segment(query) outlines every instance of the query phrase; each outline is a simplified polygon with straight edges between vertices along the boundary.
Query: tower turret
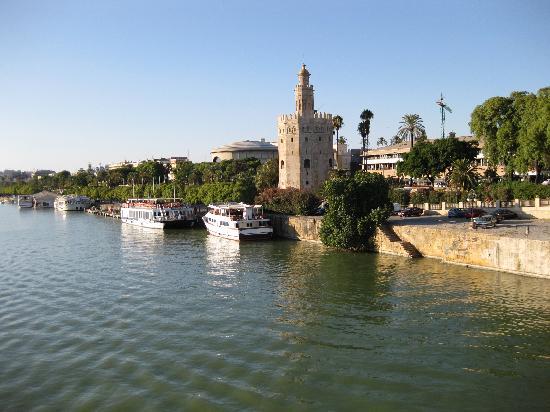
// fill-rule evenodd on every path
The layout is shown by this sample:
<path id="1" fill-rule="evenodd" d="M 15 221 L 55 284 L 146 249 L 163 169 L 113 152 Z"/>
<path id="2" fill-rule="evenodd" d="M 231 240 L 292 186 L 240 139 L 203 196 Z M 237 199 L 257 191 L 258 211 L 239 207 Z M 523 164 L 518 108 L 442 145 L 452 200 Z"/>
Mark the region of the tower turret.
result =
<path id="1" fill-rule="evenodd" d="M 298 75 L 298 84 L 295 88 L 295 93 L 296 111 L 299 115 L 307 117 L 313 116 L 314 110 L 314 93 L 313 86 L 309 84 L 309 80 L 310 74 L 306 67 L 304 63 Z"/>

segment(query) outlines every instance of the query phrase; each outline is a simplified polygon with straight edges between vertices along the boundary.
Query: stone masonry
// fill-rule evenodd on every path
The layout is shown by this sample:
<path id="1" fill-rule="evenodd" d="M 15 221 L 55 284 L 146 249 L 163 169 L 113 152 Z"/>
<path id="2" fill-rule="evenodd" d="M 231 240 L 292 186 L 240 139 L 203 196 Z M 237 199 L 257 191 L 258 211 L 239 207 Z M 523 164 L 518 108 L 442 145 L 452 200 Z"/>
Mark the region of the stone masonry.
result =
<path id="1" fill-rule="evenodd" d="M 298 83 L 295 88 L 295 113 L 278 117 L 279 188 L 293 188 L 314 190 L 320 187 L 327 178 L 329 170 L 333 168 L 333 134 L 332 115 L 327 113 L 318 113 L 314 108 L 314 88 L 309 83 L 310 74 L 303 64 L 298 76 Z"/>

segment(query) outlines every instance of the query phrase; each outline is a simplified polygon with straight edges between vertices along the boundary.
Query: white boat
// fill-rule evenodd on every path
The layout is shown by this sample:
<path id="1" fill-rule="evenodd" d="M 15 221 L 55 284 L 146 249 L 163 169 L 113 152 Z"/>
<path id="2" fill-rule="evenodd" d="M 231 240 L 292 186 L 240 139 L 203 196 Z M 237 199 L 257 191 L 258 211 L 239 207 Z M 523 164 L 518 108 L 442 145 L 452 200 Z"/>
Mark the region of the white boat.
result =
<path id="1" fill-rule="evenodd" d="M 167 199 L 160 198 L 156 199 L 130 199 L 121 206 L 120 212 L 121 222 L 143 227 L 160 229 L 186 227 L 192 227 L 196 223 L 197 209 L 182 202 L 181 199 Z"/>
<path id="2" fill-rule="evenodd" d="M 85 196 L 80 196 L 68 195 L 66 196 L 61 196 L 57 197 L 55 201 L 54 206 L 56 210 L 65 211 L 83 211 L 91 206 L 91 199 Z"/>
<path id="3" fill-rule="evenodd" d="M 209 233 L 213 235 L 229 239 L 238 240 L 252 240 L 271 239 L 273 234 L 273 229 L 268 218 L 264 217 L 262 205 L 251 205 L 231 202 L 226 204 L 212 205 L 208 205 L 208 213 L 202 218 Z"/>
<path id="4" fill-rule="evenodd" d="M 32 208 L 34 205 L 34 201 L 33 196 L 29 195 L 18 195 L 17 198 L 17 204 L 19 208 Z"/>

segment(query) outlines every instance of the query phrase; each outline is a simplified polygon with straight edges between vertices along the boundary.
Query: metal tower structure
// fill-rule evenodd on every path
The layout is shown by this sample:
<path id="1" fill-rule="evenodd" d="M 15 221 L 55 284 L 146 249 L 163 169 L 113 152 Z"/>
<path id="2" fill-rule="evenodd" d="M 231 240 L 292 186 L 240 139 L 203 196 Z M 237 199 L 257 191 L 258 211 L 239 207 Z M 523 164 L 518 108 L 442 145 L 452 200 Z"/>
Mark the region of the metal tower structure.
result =
<path id="1" fill-rule="evenodd" d="M 440 98 L 440 99 L 436 101 L 436 105 L 440 106 L 441 116 L 441 137 L 445 139 L 445 111 L 447 111 L 452 114 L 452 109 L 444 102 L 444 98 L 442 94 L 442 92 Z"/>

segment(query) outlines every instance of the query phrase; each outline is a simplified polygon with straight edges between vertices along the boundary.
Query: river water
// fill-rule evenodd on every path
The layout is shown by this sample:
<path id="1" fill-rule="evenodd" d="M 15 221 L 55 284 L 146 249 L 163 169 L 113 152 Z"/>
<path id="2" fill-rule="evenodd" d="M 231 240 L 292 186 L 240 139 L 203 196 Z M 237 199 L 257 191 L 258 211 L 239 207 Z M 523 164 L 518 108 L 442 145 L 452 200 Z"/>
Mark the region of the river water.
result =
<path id="1" fill-rule="evenodd" d="M 78 213 L 24 210 L 0 205 L 0 410 L 414 410 L 547 410 L 550 406 L 550 281 L 443 264 L 438 261 L 336 251 L 314 243 L 287 241 L 243 243 L 209 237 L 204 230 L 157 231 L 122 225 L 119 221 Z"/>

